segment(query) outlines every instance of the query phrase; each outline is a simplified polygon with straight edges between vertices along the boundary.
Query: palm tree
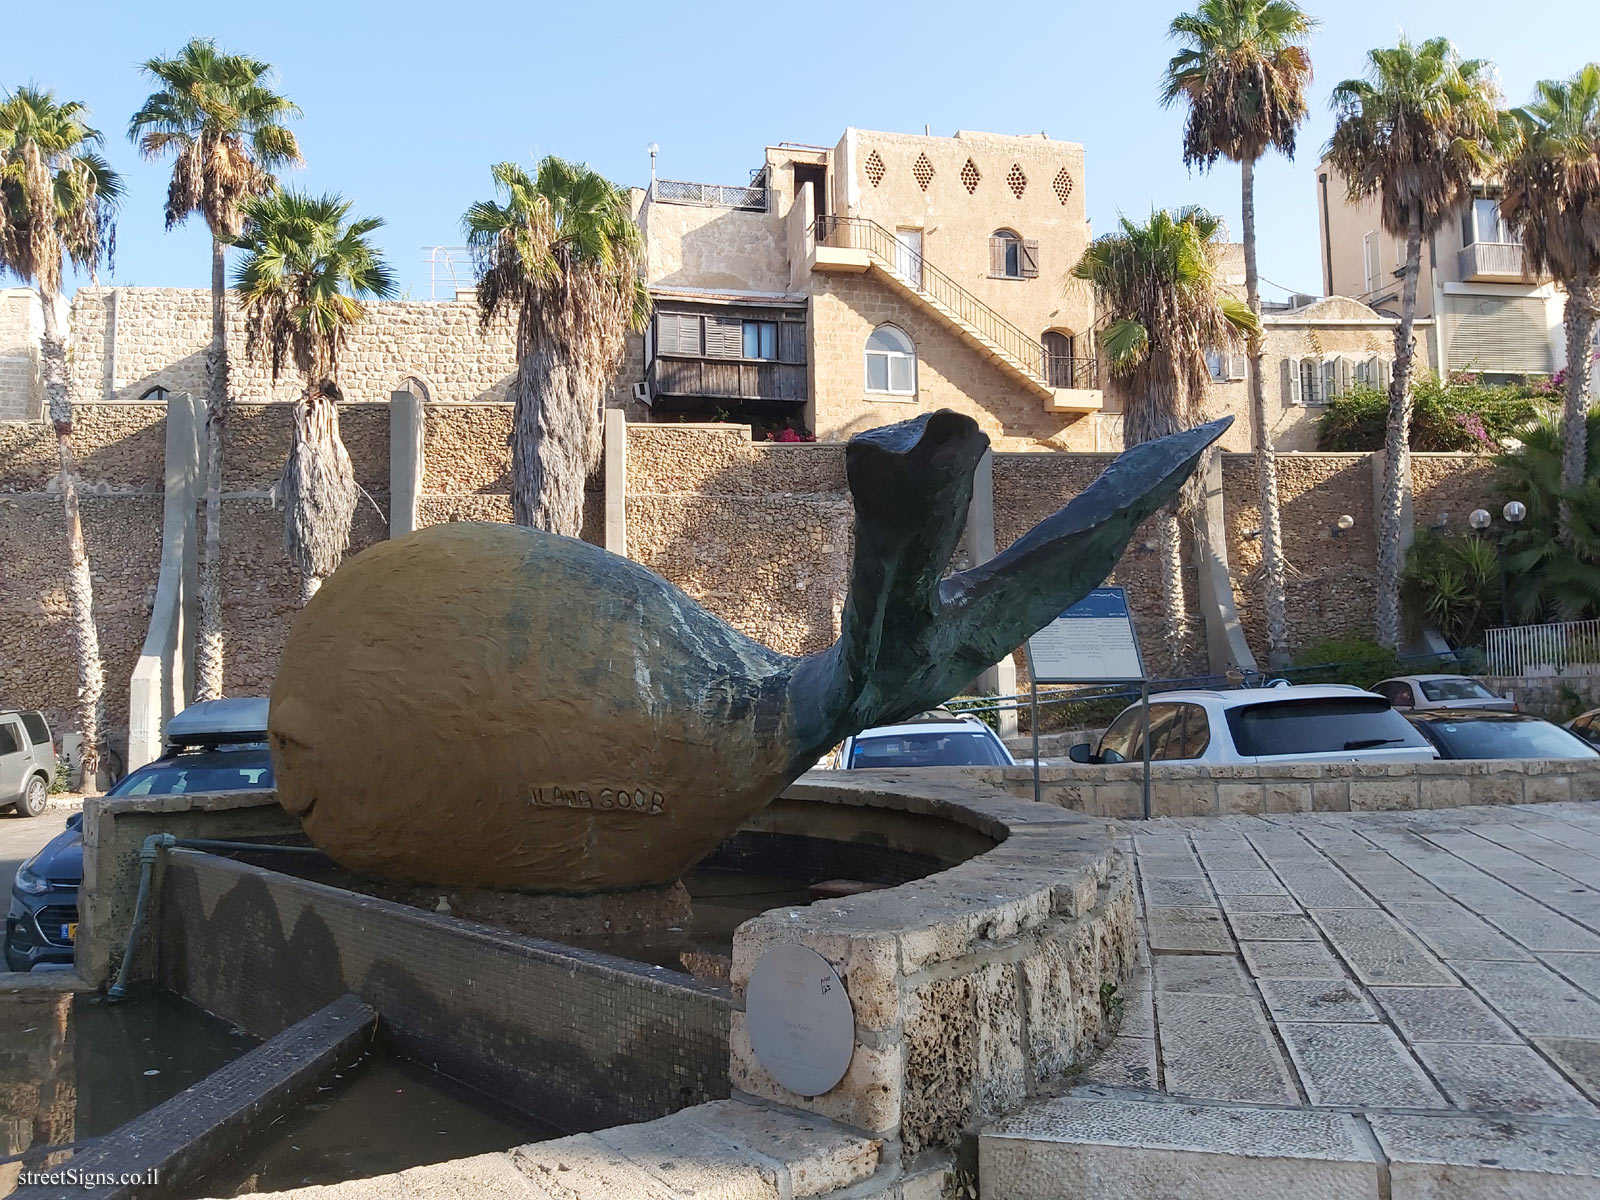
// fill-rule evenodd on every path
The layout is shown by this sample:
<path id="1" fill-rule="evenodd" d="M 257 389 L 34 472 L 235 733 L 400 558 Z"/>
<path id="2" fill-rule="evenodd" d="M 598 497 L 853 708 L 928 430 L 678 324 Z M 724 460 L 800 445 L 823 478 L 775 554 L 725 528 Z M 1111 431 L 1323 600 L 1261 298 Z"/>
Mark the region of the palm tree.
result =
<path id="1" fill-rule="evenodd" d="M 1590 347 L 1600 301 L 1600 64 L 1590 63 L 1566 81 L 1540 81 L 1533 102 L 1511 113 L 1509 145 L 1499 169 L 1504 187 L 1500 211 L 1522 241 L 1525 273 L 1551 273 L 1567 292 L 1564 315 L 1567 358 L 1563 420 L 1562 482 L 1569 490 L 1578 488 L 1585 480 L 1587 453 L 1586 423 L 1591 372 Z M 1561 509 L 1562 537 L 1573 538 L 1571 502 L 1563 501 Z"/>
<path id="2" fill-rule="evenodd" d="M 86 124 L 88 109 L 78 101 L 57 101 L 52 92 L 21 86 L 0 102 L 0 271 L 7 270 L 37 287 L 43 310 L 44 331 L 41 343 L 41 372 L 51 420 L 56 434 L 69 563 L 69 597 L 79 675 L 78 714 L 83 743 L 83 788 L 92 792 L 99 766 L 104 677 L 93 611 L 92 579 L 82 528 L 72 441 L 73 413 L 66 373 L 68 332 L 63 326 L 61 292 L 65 259 L 94 275 L 103 257 L 109 262 L 114 242 L 114 214 L 122 189 L 120 180 L 99 151 L 103 135 Z"/>
<path id="3" fill-rule="evenodd" d="M 302 604 L 338 566 L 347 547 L 358 493 L 352 469 L 338 429 L 338 359 L 350 329 L 365 317 L 364 299 L 388 299 L 397 293 L 394 275 L 368 237 L 384 223 L 378 218 L 347 219 L 352 204 L 334 193 L 315 197 L 290 190 L 244 200 L 245 233 L 234 243 L 246 252 L 234 272 L 247 327 L 247 352 L 270 364 L 275 381 L 288 361 L 301 376 L 306 388 L 295 410 L 292 447 L 278 489 L 285 506 L 285 549 L 302 576 Z"/>
<path id="4" fill-rule="evenodd" d="M 480 313 L 485 326 L 503 311 L 515 313 L 518 368 L 513 384 L 512 479 L 513 518 L 518 523 L 573 537 L 581 534 L 584 484 L 601 457 L 601 411 L 628 332 L 643 330 L 651 305 L 639 271 L 643 256 L 642 236 L 631 215 L 627 193 L 587 167 L 550 156 L 541 161 L 533 178 L 516 164 L 500 163 L 491 172 L 504 202 L 478 201 L 465 213 L 464 226 L 477 260 Z"/>
<path id="5" fill-rule="evenodd" d="M 1259 318 L 1260 300 L 1254 193 L 1255 162 L 1271 148 L 1293 159 L 1297 128 L 1307 114 L 1306 93 L 1313 73 L 1305 43 L 1317 22 L 1290 0 L 1203 0 L 1195 12 L 1179 15 L 1170 26 L 1170 35 L 1184 46 L 1169 62 L 1163 85 L 1162 103 L 1169 106 L 1183 98 L 1190 107 L 1184 142 L 1184 163 L 1208 170 L 1220 156 L 1241 164 L 1242 230 L 1248 307 Z M 1245 336 L 1250 365 L 1249 385 L 1257 467 L 1269 663 L 1276 668 L 1289 662 L 1286 589 L 1275 453 L 1265 402 L 1262 341 L 1258 326 Z"/>
<path id="6" fill-rule="evenodd" d="M 1369 50 L 1367 76 L 1339 83 L 1331 96 L 1338 123 L 1328 147 L 1329 162 L 1345 176 L 1350 199 L 1379 196 L 1381 223 L 1388 233 L 1405 239 L 1406 253 L 1387 420 L 1383 490 L 1379 519 L 1376 631 L 1378 642 L 1397 649 L 1400 639 L 1401 514 L 1410 470 L 1408 441 L 1412 407 L 1411 378 L 1415 356 L 1414 325 L 1422 243 L 1456 214 L 1478 177 L 1489 168 L 1497 124 L 1497 93 L 1490 64 L 1482 60 L 1463 60 L 1450 42 L 1441 38 L 1415 43 L 1403 37 L 1395 48 Z"/>
<path id="7" fill-rule="evenodd" d="M 1124 386 L 1123 441 L 1129 447 L 1198 425 L 1210 377 L 1206 356 L 1208 350 L 1233 348 L 1260 323 L 1247 306 L 1222 290 L 1219 267 L 1221 221 L 1202 209 L 1190 208 L 1173 213 L 1157 210 L 1143 226 L 1121 217 L 1119 230 L 1094 240 L 1072 273 L 1094 285 L 1106 324 L 1100 339 L 1111 370 Z M 1194 502 L 1193 480 L 1189 489 L 1157 518 L 1163 575 L 1166 643 L 1180 660 L 1189 635 L 1182 593 L 1180 512 Z"/>
<path id="8" fill-rule="evenodd" d="M 207 433 L 206 532 L 201 566 L 196 700 L 221 696 L 223 657 L 220 573 L 220 529 L 223 434 L 230 406 L 227 379 L 225 247 L 242 233 L 242 202 L 277 188 L 271 171 L 300 163 L 297 140 L 282 122 L 298 114 L 298 108 L 272 90 L 270 65 L 247 57 L 220 52 L 213 41 L 195 37 L 171 59 L 150 58 L 142 68 L 159 86 L 130 121 L 129 136 L 149 159 L 175 155 L 165 214 L 167 230 L 199 212 L 211 231 L 212 338 L 207 351 Z"/>

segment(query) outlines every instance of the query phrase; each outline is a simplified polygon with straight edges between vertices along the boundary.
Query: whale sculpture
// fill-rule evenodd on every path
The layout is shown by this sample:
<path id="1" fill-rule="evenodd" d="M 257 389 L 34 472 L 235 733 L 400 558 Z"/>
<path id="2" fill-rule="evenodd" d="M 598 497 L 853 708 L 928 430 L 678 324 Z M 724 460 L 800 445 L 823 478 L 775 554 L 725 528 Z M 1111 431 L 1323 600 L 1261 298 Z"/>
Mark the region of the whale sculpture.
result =
<path id="1" fill-rule="evenodd" d="M 839 641 L 824 651 L 798 659 L 775 652 L 739 633 L 647 568 L 587 543 L 509 524 L 441 524 L 371 547 L 340 567 L 301 613 L 288 638 L 271 696 L 269 736 L 280 801 L 331 858 L 360 875 L 401 883 L 537 892 L 580 893 L 670 885 L 845 736 L 940 704 L 1105 579 L 1139 523 L 1173 497 L 1229 418 L 1139 446 L 1119 456 L 1091 487 L 987 563 L 944 577 L 965 521 L 975 468 L 989 441 L 970 418 L 943 410 L 855 436 L 846 448 L 847 477 L 856 513 L 854 557 Z"/>

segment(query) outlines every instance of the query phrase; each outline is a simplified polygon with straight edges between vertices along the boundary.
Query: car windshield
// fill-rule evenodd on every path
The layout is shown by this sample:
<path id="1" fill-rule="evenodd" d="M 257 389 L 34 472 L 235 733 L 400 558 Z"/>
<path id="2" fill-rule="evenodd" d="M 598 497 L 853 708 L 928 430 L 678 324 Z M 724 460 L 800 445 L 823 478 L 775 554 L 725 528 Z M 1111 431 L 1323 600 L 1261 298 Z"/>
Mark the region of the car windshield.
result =
<path id="1" fill-rule="evenodd" d="M 853 743 L 849 768 L 975 765 L 1008 765 L 995 739 L 989 733 L 966 730 L 953 730 L 949 732 L 929 732 L 859 737 Z"/>
<path id="2" fill-rule="evenodd" d="M 1424 696 L 1433 702 L 1450 701 L 1494 699 L 1499 698 L 1476 681 L 1468 679 L 1448 679 L 1444 680 L 1424 680 L 1419 683 Z"/>
<path id="3" fill-rule="evenodd" d="M 131 773 L 109 790 L 110 796 L 173 795 L 187 793 L 272 788 L 275 783 L 269 757 L 260 753 L 241 757 L 237 763 L 221 761 L 213 753 L 188 760 L 182 755 L 158 761 Z"/>
<path id="4" fill-rule="evenodd" d="M 1244 757 L 1338 753 L 1365 749 L 1426 748 L 1426 741 L 1381 697 L 1348 696 L 1263 702 L 1230 710 L 1226 716 L 1237 750 Z"/>
<path id="5" fill-rule="evenodd" d="M 1506 721 L 1501 720 L 1430 721 L 1430 730 L 1454 758 L 1502 759 L 1511 758 L 1585 758 L 1598 756 L 1596 750 L 1563 729 L 1543 720 Z"/>

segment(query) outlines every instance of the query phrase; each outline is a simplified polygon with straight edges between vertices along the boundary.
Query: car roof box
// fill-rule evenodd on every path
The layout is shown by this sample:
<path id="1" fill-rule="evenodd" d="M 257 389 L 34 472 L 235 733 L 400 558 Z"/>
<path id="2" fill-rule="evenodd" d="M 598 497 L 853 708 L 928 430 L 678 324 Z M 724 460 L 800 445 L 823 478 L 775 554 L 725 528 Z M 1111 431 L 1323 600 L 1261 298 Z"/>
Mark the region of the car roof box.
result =
<path id="1" fill-rule="evenodd" d="M 269 699 L 262 697 L 240 697 L 205 701 L 191 705 L 173 716 L 167 724 L 165 739 L 169 745 L 211 745 L 223 743 L 266 740 Z"/>

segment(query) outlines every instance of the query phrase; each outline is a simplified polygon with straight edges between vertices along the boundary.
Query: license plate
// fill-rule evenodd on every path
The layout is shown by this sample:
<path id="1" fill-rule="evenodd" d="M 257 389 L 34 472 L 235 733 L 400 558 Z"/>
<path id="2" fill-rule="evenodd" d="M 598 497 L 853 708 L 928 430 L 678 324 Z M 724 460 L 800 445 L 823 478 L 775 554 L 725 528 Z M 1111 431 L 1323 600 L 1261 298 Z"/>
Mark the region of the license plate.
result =
<path id="1" fill-rule="evenodd" d="M 78 922 L 74 922 L 61 925 L 61 937 L 63 941 L 70 942 L 75 942 L 76 933 L 78 926 Z"/>

